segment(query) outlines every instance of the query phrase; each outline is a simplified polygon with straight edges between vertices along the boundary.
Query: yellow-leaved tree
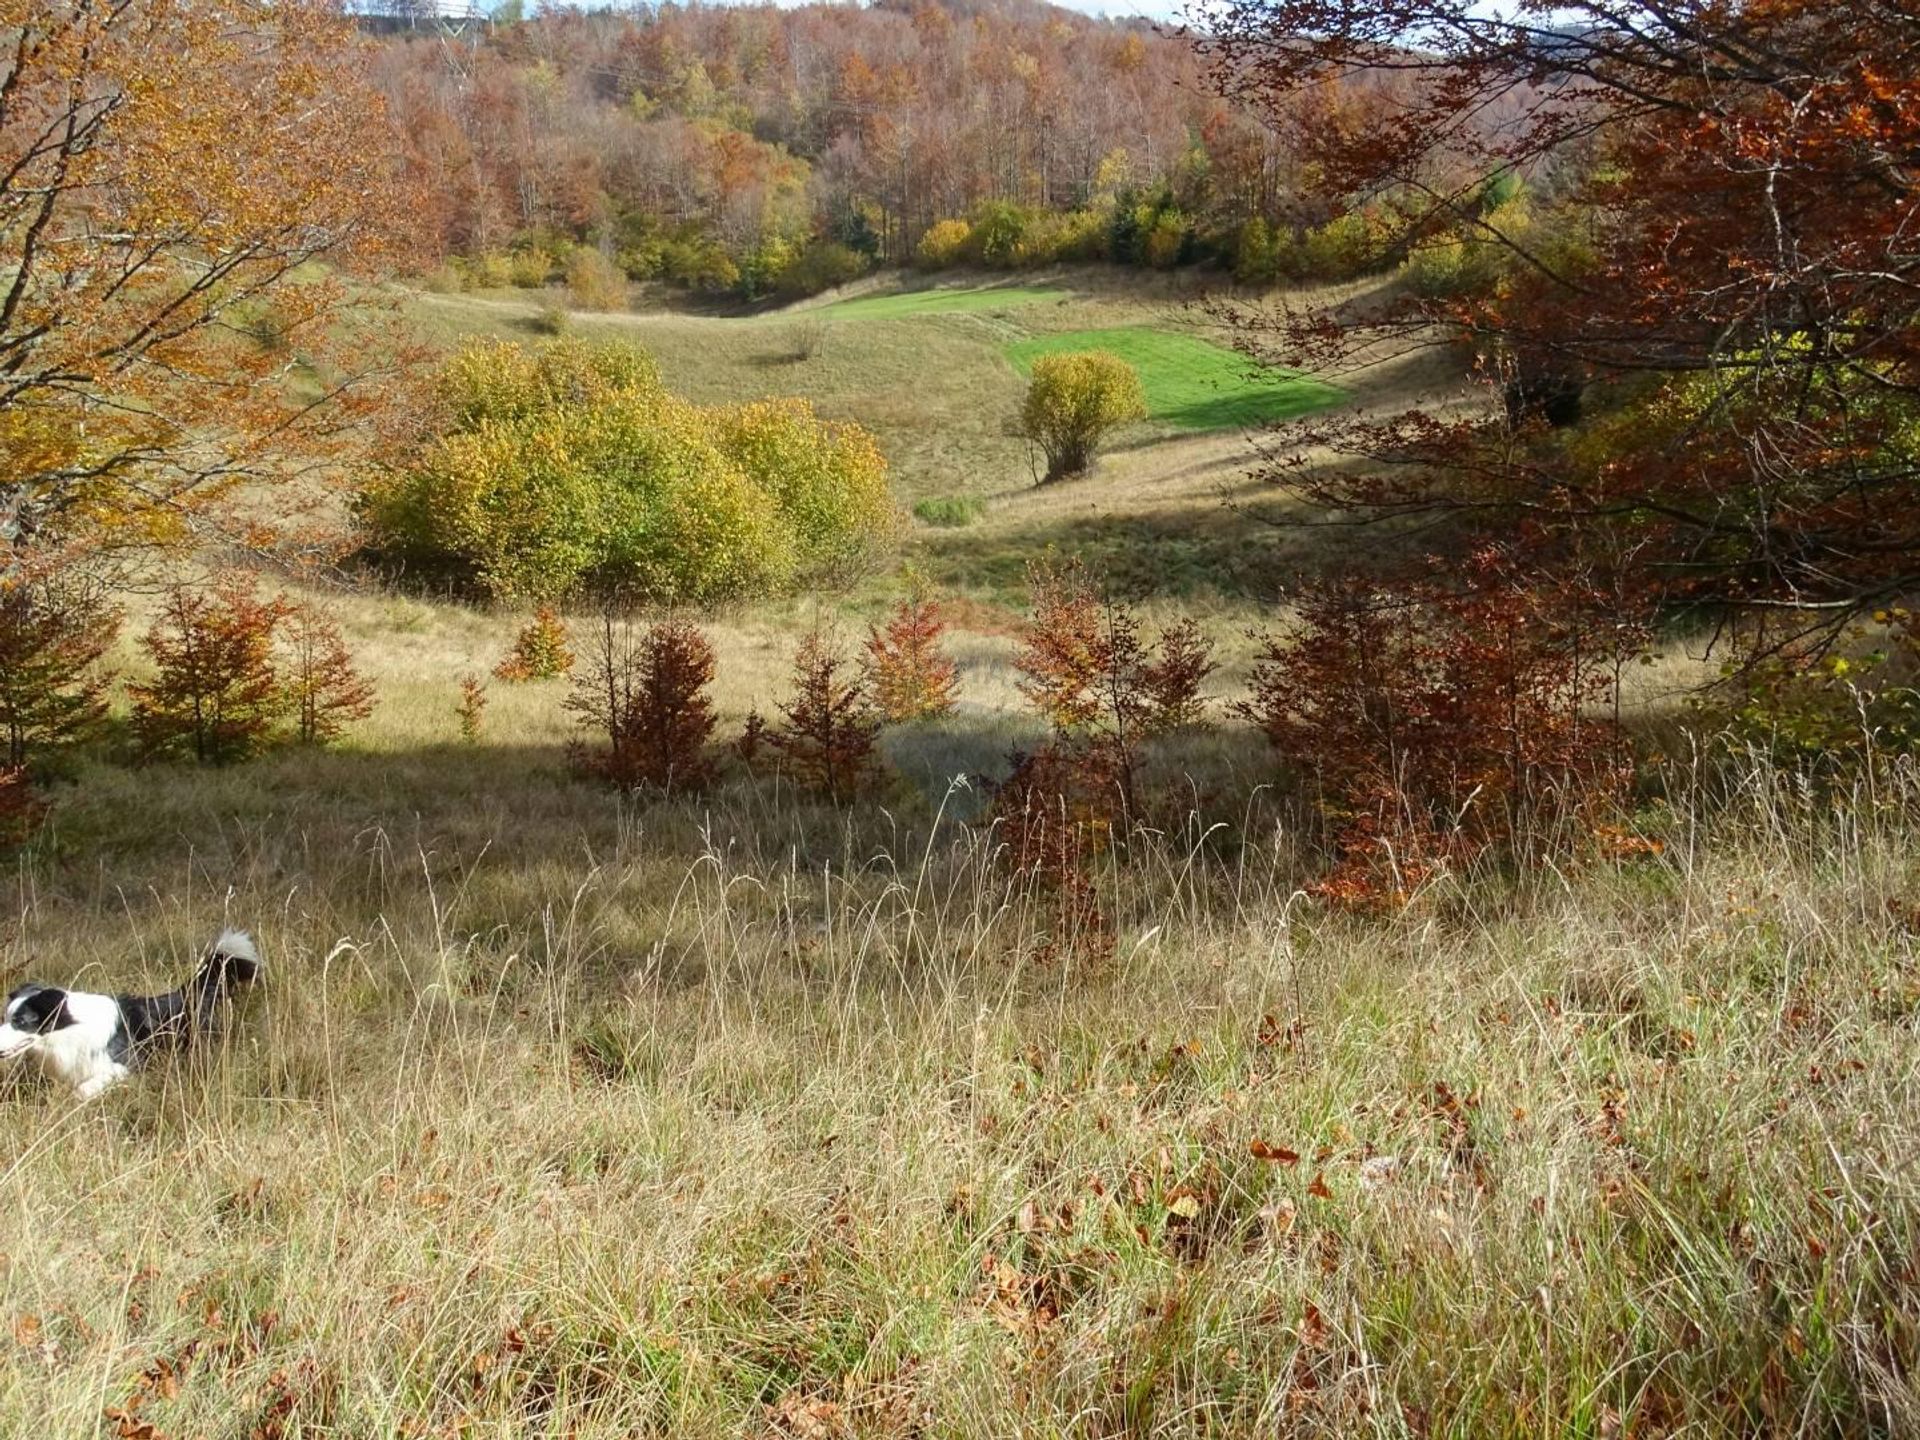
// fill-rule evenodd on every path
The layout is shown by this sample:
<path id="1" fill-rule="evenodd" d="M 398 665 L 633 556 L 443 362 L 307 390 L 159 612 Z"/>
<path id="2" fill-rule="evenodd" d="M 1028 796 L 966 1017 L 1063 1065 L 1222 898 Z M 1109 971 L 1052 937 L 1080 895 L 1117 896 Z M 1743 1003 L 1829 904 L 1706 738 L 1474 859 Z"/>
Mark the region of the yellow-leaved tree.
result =
<path id="1" fill-rule="evenodd" d="M 0 0 L 0 525 L 0 579 L 87 548 L 184 540 L 217 528 L 250 544 L 301 533 L 322 496 L 314 483 L 269 487 L 264 481 L 319 478 L 366 438 L 373 370 L 385 362 L 353 283 L 389 267 L 403 238 L 404 205 L 391 178 L 388 119 L 356 62 L 360 40 L 336 7 L 310 0 Z"/>

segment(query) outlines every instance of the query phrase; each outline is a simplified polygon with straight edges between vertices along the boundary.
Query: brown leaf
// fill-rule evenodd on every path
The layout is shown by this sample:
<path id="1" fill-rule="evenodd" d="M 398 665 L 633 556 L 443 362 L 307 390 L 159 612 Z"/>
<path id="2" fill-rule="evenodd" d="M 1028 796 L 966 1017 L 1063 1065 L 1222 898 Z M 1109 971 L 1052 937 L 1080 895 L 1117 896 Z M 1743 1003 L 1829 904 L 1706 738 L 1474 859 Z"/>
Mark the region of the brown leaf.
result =
<path id="1" fill-rule="evenodd" d="M 1301 1343 L 1308 1348 L 1319 1349 L 1326 1345 L 1328 1337 L 1328 1327 L 1321 1313 L 1315 1303 L 1307 1302 L 1298 1332 Z"/>
<path id="2" fill-rule="evenodd" d="M 1250 1152 L 1254 1158 L 1291 1168 L 1299 1163 L 1300 1155 L 1293 1150 L 1278 1146 L 1271 1145 L 1264 1141 L 1256 1139 L 1251 1143 Z"/>
<path id="3" fill-rule="evenodd" d="M 1307 1192 L 1312 1197 L 1329 1201 L 1332 1197 L 1332 1192 L 1325 1182 L 1323 1173 L 1317 1172 L 1310 1183 Z"/>

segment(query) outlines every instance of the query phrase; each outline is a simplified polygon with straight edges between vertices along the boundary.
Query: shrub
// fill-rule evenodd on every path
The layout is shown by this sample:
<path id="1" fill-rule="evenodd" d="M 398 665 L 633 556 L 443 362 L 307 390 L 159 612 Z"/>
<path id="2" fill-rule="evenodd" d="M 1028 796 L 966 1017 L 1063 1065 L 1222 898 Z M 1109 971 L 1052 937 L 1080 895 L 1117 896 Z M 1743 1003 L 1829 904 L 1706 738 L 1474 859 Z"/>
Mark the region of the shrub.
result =
<path id="1" fill-rule="evenodd" d="M 822 794 L 838 805 L 854 796 L 873 769 L 879 720 L 861 680 L 848 676 L 849 664 L 817 630 L 805 637 L 795 657 L 792 697 L 780 706 L 785 724 L 766 733 L 765 743 L 781 755 L 788 773 L 802 786 Z"/>
<path id="2" fill-rule="evenodd" d="M 972 219 L 971 250 L 980 263 L 999 268 L 1010 267 L 1016 263 L 1022 239 L 1033 219 L 1033 215 L 1023 207 L 1010 201 L 989 201 L 977 206 Z"/>
<path id="3" fill-rule="evenodd" d="M 951 496 L 947 497 L 932 497 L 915 502 L 912 508 L 913 515 L 924 523 L 937 528 L 962 528 L 972 524 L 983 516 L 986 510 L 985 500 L 977 496 Z"/>
<path id="4" fill-rule="evenodd" d="M 536 353 L 498 342 L 472 344 L 443 367 L 423 435 L 397 464 L 370 477 L 359 497 L 360 517 L 373 546 L 419 570 L 450 575 L 498 598 L 558 596 L 580 585 L 662 601 L 704 601 L 776 591 L 799 578 L 841 571 L 870 558 L 898 530 L 882 459 L 869 434 L 855 425 L 821 423 L 802 400 L 707 410 L 664 394 L 652 361 L 633 347 L 565 341 Z"/>
<path id="5" fill-rule="evenodd" d="M 1079 561 L 1048 558 L 1030 564 L 1028 575 L 1033 612 L 1013 662 L 1020 675 L 1017 688 L 1049 726 L 1056 746 L 1098 747 L 1098 772 L 1116 784 L 1112 799 L 1132 810 L 1138 745 L 1143 740 L 1198 723 L 1204 712 L 1198 688 L 1213 669 L 1210 645 L 1190 621 L 1169 628 L 1150 646 L 1141 641 L 1138 620 L 1127 607 L 1099 594 Z"/>
<path id="6" fill-rule="evenodd" d="M 177 586 L 168 592 L 159 615 L 141 642 L 158 672 L 150 682 L 128 687 L 133 703 L 133 730 L 147 757 L 188 751 L 202 763 L 227 763 L 253 755 L 269 743 L 274 728 L 288 712 L 288 697 L 272 663 L 276 632 L 291 609 L 284 600 L 259 601 L 250 580 L 231 576 L 204 590 Z"/>
<path id="7" fill-rule="evenodd" d="M 1274 236 L 1264 219 L 1256 216 L 1243 225 L 1235 241 L 1233 266 L 1235 278 L 1244 284 L 1261 284 L 1274 280 L 1279 272 Z"/>
<path id="8" fill-rule="evenodd" d="M 0 587 L 0 724 L 7 738 L 6 767 L 16 769 L 25 764 L 31 753 L 76 742 L 94 732 L 106 714 L 109 679 L 99 665 L 118 632 L 121 613 L 105 601 L 103 589 L 86 581 L 43 578 Z"/>
<path id="9" fill-rule="evenodd" d="M 552 258 L 544 249 L 529 248 L 515 252 L 508 259 L 508 277 L 511 285 L 519 288 L 532 289 L 545 287 L 551 277 L 554 269 Z"/>
<path id="10" fill-rule="evenodd" d="M 870 626 L 866 649 L 867 684 L 880 713 L 890 722 L 902 723 L 942 716 L 954 708 L 957 667 L 940 647 L 945 630 L 937 604 L 915 589 L 901 601 L 884 628 Z"/>
<path id="11" fill-rule="evenodd" d="M 455 294 L 464 292 L 473 284 L 472 270 L 457 258 L 451 258 L 439 264 L 422 278 L 422 285 L 431 294 Z"/>
<path id="12" fill-rule="evenodd" d="M 1145 400 L 1137 372 L 1125 361 L 1106 351 L 1040 355 L 1034 362 L 1031 380 L 1020 418 L 1022 433 L 1041 446 L 1048 462 L 1046 482 L 1086 471 L 1100 443 L 1115 427 L 1147 417 Z"/>
<path id="13" fill-rule="evenodd" d="M 1185 216 L 1176 211 L 1168 210 L 1159 214 L 1145 234 L 1142 243 L 1142 259 L 1150 266 L 1157 269 L 1171 269 L 1180 262 L 1188 240 L 1189 226 Z"/>
<path id="14" fill-rule="evenodd" d="M 606 750 L 574 749 L 575 769 L 628 789 L 647 786 L 665 791 L 699 789 L 711 780 L 713 767 L 706 750 L 716 721 L 707 691 L 714 674 L 715 654 L 702 633 L 690 624 L 670 619 L 650 626 L 636 641 L 630 625 L 606 610 L 586 662 L 576 673 L 566 708 L 608 741 Z"/>
<path id="15" fill-rule="evenodd" d="M 1436 575 L 1378 589 L 1347 580 L 1316 587 L 1302 595 L 1299 630 L 1269 646 L 1255 673 L 1253 697 L 1238 708 L 1261 727 L 1280 754 L 1316 784 L 1336 862 L 1317 892 L 1347 904 L 1402 901 L 1438 870 L 1471 855 L 1551 842 L 1557 822 L 1573 821 L 1576 832 L 1622 799 L 1630 773 L 1621 732 L 1594 711 L 1617 681 L 1618 662 L 1641 641 L 1636 630 L 1576 591 L 1533 584 L 1504 552 L 1487 549 L 1449 576 Z"/>
<path id="16" fill-rule="evenodd" d="M 26 843 L 44 820 L 48 807 L 34 786 L 25 766 L 0 766 L 0 852 L 10 850 Z"/>
<path id="17" fill-rule="evenodd" d="M 509 683 L 523 683 L 557 677 L 569 671 L 575 663 L 575 656 L 568 646 L 568 629 L 551 606 L 543 605 L 537 609 L 532 620 L 519 631 L 508 653 L 494 669 L 495 677 Z"/>
<path id="18" fill-rule="evenodd" d="M 572 314 L 566 305 L 557 300 L 549 300 L 541 305 L 527 323 L 532 330 L 538 334 L 550 337 L 561 337 L 572 329 Z"/>
<path id="19" fill-rule="evenodd" d="M 591 310 L 619 310 L 627 307 L 626 277 L 623 270 L 594 247 L 584 246 L 575 251 L 568 263 L 565 276 L 568 297 L 576 308 Z"/>
<path id="20" fill-rule="evenodd" d="M 294 721 L 294 736 L 299 743 L 316 747 L 330 743 L 351 723 L 372 714 L 375 696 L 371 685 L 356 671 L 336 618 L 312 602 L 284 607 L 281 635 L 287 653 L 284 668 L 283 699 Z"/>
<path id="21" fill-rule="evenodd" d="M 1140 666 L 1139 683 L 1147 732 L 1156 735 L 1198 726 L 1205 720 L 1205 702 L 1199 693 L 1203 682 L 1217 668 L 1212 659 L 1212 646 L 1192 620 L 1182 620 L 1161 633 L 1151 656 Z"/>
<path id="22" fill-rule="evenodd" d="M 1724 663 L 1720 685 L 1693 701 L 1692 709 L 1704 722 L 1719 728 L 1739 751 L 1763 751 L 1785 766 L 1847 767 L 1863 759 L 1920 751 L 1920 692 L 1913 683 L 1920 670 L 1920 619 L 1903 606 L 1875 611 L 1871 624 L 1852 626 L 1837 636 L 1801 641 L 1771 636 L 1762 628 L 1743 635 L 1742 656 Z"/>
<path id="23" fill-rule="evenodd" d="M 888 489 L 885 462 L 869 432 L 858 426 L 820 421 L 806 399 L 779 399 L 712 411 L 715 437 L 723 454 L 740 468 L 751 485 L 772 499 L 794 550 L 793 561 L 803 573 L 836 574 L 870 563 L 882 546 L 893 539 L 900 521 Z"/>
<path id="24" fill-rule="evenodd" d="M 503 289 L 514 284 L 514 268 L 512 258 L 504 253 L 495 251 L 482 253 L 470 262 L 470 271 L 474 287 L 482 289 Z"/>
<path id="25" fill-rule="evenodd" d="M 1054 741 L 1029 754 L 1016 755 L 1012 773 L 994 788 L 991 817 L 1005 841 L 1004 863 L 1010 873 L 1039 892 L 1051 914 L 1050 931 L 1037 959 L 1100 959 L 1112 953 L 1113 928 L 1100 901 L 1094 866 L 1112 844 L 1115 817 L 1114 796 L 1122 782 L 1112 769 L 1116 762 L 1112 748 L 1100 744 L 1073 746 Z"/>
<path id="26" fill-rule="evenodd" d="M 928 269 L 943 269 L 962 263 L 974 253 L 973 228 L 965 219 L 946 219 L 936 223 L 921 236 L 915 252 L 917 264 Z"/>
<path id="27" fill-rule="evenodd" d="M 476 744 L 482 735 L 485 709 L 489 699 L 484 682 L 476 675 L 468 674 L 460 682 L 460 698 L 456 710 L 461 738 L 465 743 Z"/>
<path id="28" fill-rule="evenodd" d="M 844 244 L 829 240 L 813 240 L 784 266 L 778 275 L 777 288 L 781 293 L 792 296 L 810 296 L 848 283 L 864 274 L 869 267 L 868 258 Z"/>
<path id="29" fill-rule="evenodd" d="M 1331 281 L 1342 281 L 1358 277 L 1379 268 L 1386 258 L 1386 231 L 1379 219 L 1363 210 L 1354 210 L 1333 218 L 1324 225 L 1306 232 L 1299 242 L 1296 267 L 1303 277 Z"/>

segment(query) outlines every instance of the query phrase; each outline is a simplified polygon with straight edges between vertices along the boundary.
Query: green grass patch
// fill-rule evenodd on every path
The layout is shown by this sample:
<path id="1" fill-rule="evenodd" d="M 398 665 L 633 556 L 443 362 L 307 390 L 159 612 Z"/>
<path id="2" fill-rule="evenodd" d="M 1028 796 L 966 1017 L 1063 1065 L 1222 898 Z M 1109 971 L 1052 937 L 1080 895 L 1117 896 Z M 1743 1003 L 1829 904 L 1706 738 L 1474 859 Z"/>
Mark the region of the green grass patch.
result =
<path id="1" fill-rule="evenodd" d="M 1054 288 L 1018 286 L 987 286 L 970 288 L 935 288 L 885 293 L 856 297 L 820 308 L 834 317 L 884 318 L 945 313 L 992 311 L 1069 298 L 1066 291 Z"/>
<path id="2" fill-rule="evenodd" d="M 973 524 L 985 514 L 985 500 L 977 496 L 940 496 L 927 498 L 915 503 L 912 508 L 915 518 L 926 524 L 939 528 L 960 528 Z"/>
<path id="3" fill-rule="evenodd" d="M 1124 358 L 1138 370 L 1152 418 L 1177 429 L 1195 431 L 1254 426 L 1294 418 L 1335 403 L 1343 394 L 1338 388 L 1317 379 L 1281 369 L 1255 367 L 1242 354 L 1194 335 L 1139 326 L 1048 334 L 1006 345 L 1004 354 L 1024 376 L 1038 356 L 1052 353 L 1105 350 Z"/>

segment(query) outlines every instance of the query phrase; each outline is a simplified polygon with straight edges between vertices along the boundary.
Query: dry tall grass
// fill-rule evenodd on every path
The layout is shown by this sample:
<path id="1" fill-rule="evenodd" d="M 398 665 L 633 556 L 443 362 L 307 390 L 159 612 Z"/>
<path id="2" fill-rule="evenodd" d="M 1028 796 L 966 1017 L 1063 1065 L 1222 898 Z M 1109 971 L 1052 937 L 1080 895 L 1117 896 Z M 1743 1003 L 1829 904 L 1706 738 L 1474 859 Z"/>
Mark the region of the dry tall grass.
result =
<path id="1" fill-rule="evenodd" d="M 1665 853 L 1565 878 L 1474 878 L 1391 921 L 1330 917 L 1300 899 L 1293 841 L 1263 806 L 1135 842 L 1104 883 L 1121 931 L 1117 958 L 1097 970 L 1033 964 L 1047 910 L 994 863 L 994 840 L 927 804 L 841 817 L 739 787 L 700 807 L 638 808 L 566 784 L 518 750 L 290 757 L 239 771 L 96 773 L 68 803 L 60 852 L 19 869 L 5 967 L 98 986 L 170 977 L 224 918 L 261 932 L 272 980 L 217 1055 L 150 1074 L 88 1107 L 29 1086 L 8 1099 L 0 1187 L 0 1433 L 11 1435 L 1654 1435 L 1911 1433 L 1920 1421 L 1920 1197 L 1916 1197 L 1914 784 L 1900 775 L 1828 800 L 1756 774 L 1743 792 L 1670 813 Z"/>

